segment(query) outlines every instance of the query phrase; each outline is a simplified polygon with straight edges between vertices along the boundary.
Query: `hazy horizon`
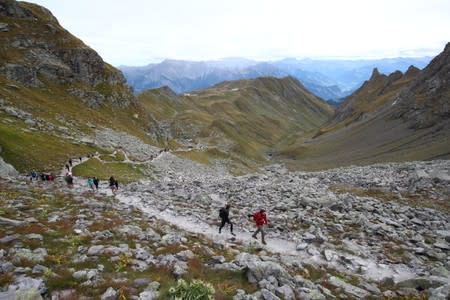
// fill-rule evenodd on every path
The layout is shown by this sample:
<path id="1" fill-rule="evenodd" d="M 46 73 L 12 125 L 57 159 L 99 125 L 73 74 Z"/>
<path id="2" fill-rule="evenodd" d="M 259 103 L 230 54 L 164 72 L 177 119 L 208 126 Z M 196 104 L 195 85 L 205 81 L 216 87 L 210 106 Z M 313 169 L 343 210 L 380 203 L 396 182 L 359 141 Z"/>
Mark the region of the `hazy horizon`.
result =
<path id="1" fill-rule="evenodd" d="M 90 1 L 31 0 L 31 2 L 44 6 L 52 12 L 61 25 L 99 53 L 105 61 L 116 66 L 141 66 L 169 59 L 195 61 L 209 61 L 232 57 L 245 58 L 258 61 L 273 61 L 287 58 L 340 60 L 373 59 L 405 57 L 433 57 L 440 53 L 450 39 L 450 1 L 443 0 L 415 1 L 402 0 L 394 1 L 383 0 L 373 1 L 344 0 L 338 2 L 330 0 L 305 1 L 283 0 L 249 0 L 245 1 L 231 0 L 226 2 L 202 0 L 185 1 L 175 0 L 161 2 L 140 0 L 132 0 L 125 2 L 100 0 Z"/>
<path id="2" fill-rule="evenodd" d="M 302 58 L 294 57 L 288 57 L 273 59 L 263 60 L 259 60 L 251 59 L 244 57 L 225 57 L 214 59 L 208 59 L 200 60 L 191 59 L 193 60 L 186 59 L 164 58 L 160 60 L 156 60 L 143 65 L 126 65 L 122 64 L 116 66 L 121 67 L 140 67 L 152 64 L 159 64 L 166 60 L 173 61 L 201 62 L 215 62 L 236 59 L 248 60 L 257 63 L 263 63 L 268 62 L 268 63 L 280 61 L 286 59 L 295 59 L 301 61 L 305 60 L 318 61 L 373 61 L 387 59 L 416 59 L 429 58 L 430 60 L 436 56 L 425 55 L 423 56 L 410 56 L 382 57 L 378 58 L 362 57 L 318 57 L 314 58 L 308 57 L 300 57 Z"/>

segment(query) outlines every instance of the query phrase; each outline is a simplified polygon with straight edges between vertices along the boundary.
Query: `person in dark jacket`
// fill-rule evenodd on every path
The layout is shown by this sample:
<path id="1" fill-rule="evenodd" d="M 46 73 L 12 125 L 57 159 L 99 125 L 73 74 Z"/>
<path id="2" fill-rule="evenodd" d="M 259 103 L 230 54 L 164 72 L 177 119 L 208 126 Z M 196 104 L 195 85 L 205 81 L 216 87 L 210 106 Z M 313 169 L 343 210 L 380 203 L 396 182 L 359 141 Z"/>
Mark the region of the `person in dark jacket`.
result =
<path id="1" fill-rule="evenodd" d="M 264 226 L 268 224 L 267 217 L 264 209 L 260 209 L 259 211 L 252 215 L 248 215 L 251 216 L 252 216 L 254 221 L 255 221 L 257 229 L 252 236 L 255 239 L 257 239 L 257 235 L 260 231 L 261 233 L 262 242 L 265 246 L 265 243 L 266 245 L 265 238 Z"/>
<path id="2" fill-rule="evenodd" d="M 99 183 L 99 179 L 96 177 L 94 177 L 93 180 L 93 182 L 95 186 L 96 190 L 98 190 Z"/>
<path id="3" fill-rule="evenodd" d="M 219 212 L 219 216 L 221 219 L 221 224 L 219 228 L 219 232 L 220 234 L 223 227 L 224 227 L 226 223 L 230 224 L 230 231 L 233 236 L 235 236 L 235 234 L 233 232 L 233 225 L 229 218 L 229 211 L 231 206 L 228 202 L 226 205 L 226 206 L 221 208 Z"/>
<path id="4" fill-rule="evenodd" d="M 111 176 L 109 180 L 109 187 L 110 187 L 113 194 L 115 195 L 118 188 L 118 181 L 113 177 L 115 176 Z"/>

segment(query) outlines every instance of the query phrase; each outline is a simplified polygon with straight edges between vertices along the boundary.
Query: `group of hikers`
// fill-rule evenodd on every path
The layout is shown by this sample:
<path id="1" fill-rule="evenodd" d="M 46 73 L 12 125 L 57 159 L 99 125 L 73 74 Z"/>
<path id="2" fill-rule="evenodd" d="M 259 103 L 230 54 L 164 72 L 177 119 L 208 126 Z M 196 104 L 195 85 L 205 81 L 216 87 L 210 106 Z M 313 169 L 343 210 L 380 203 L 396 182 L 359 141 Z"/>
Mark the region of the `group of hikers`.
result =
<path id="1" fill-rule="evenodd" d="M 252 214 L 246 215 L 250 218 L 252 218 L 255 223 L 256 229 L 252 236 L 254 239 L 258 239 L 257 237 L 258 233 L 261 233 L 261 242 L 266 246 L 265 235 L 265 227 L 268 223 L 267 217 L 264 209 L 262 208 L 256 212 Z M 230 229 L 231 235 L 235 236 L 235 233 L 233 231 L 233 224 L 230 220 L 230 212 L 231 204 L 226 202 L 226 205 L 219 210 L 219 216 L 221 220 L 221 223 L 219 227 L 219 234 L 221 233 L 223 228 L 226 224 L 230 224 Z M 73 165 L 72 159 L 69 159 L 65 166 L 67 170 L 64 178 L 69 187 L 73 187 L 73 178 L 71 170 Z M 44 181 L 49 180 L 53 181 L 55 177 L 52 173 L 48 174 L 41 173 L 40 175 L 33 170 L 30 174 L 30 180 L 32 181 L 39 178 Z M 99 185 L 99 178 L 95 177 L 88 177 L 87 182 L 87 186 L 93 191 L 98 191 Z M 114 195 L 116 194 L 119 186 L 117 181 L 112 175 L 109 179 L 109 187 Z M 82 161 L 81 156 L 78 160 Z M 161 151 L 167 151 L 165 148 Z M 90 155 L 87 157 L 91 157 Z"/>
<path id="2" fill-rule="evenodd" d="M 253 218 L 256 226 L 256 230 L 252 236 L 256 240 L 258 233 L 261 233 L 261 242 L 266 246 L 265 235 L 265 227 L 268 223 L 267 217 L 264 209 L 260 208 L 256 213 L 247 215 L 249 218 Z M 219 210 L 219 216 L 221 220 L 221 223 L 219 227 L 219 234 L 221 233 L 222 229 L 226 224 L 230 224 L 230 229 L 231 235 L 235 236 L 233 229 L 233 224 L 230 220 L 229 215 L 231 205 L 232 204 L 228 203 Z"/>
<path id="3" fill-rule="evenodd" d="M 98 178 L 94 176 L 95 177 L 88 177 L 87 182 L 88 187 L 92 189 L 92 191 L 98 191 L 99 181 L 99 179 Z"/>
<path id="4" fill-rule="evenodd" d="M 70 159 L 65 163 L 65 167 L 66 173 L 65 171 L 64 179 L 68 186 L 73 188 L 74 180 L 72 173 L 73 161 L 74 160 Z M 43 173 L 38 174 L 34 169 L 29 175 L 30 181 L 41 179 L 43 181 L 52 181 L 57 177 L 52 173 L 47 174 Z M 87 186 L 93 191 L 98 191 L 99 187 L 99 178 L 95 176 L 91 177 L 88 177 L 87 182 Z M 112 175 L 109 179 L 109 187 L 114 195 L 116 194 L 119 186 L 118 181 Z M 90 158 L 95 156 L 95 154 L 90 154 L 86 157 Z M 82 157 L 79 157 L 80 164 L 82 161 Z"/>
<path id="5" fill-rule="evenodd" d="M 52 173 L 47 173 L 49 174 L 43 173 L 38 174 L 37 172 L 33 170 L 29 175 L 30 179 L 30 181 L 42 179 L 40 180 L 45 181 L 52 181 L 55 179 L 55 175 Z"/>

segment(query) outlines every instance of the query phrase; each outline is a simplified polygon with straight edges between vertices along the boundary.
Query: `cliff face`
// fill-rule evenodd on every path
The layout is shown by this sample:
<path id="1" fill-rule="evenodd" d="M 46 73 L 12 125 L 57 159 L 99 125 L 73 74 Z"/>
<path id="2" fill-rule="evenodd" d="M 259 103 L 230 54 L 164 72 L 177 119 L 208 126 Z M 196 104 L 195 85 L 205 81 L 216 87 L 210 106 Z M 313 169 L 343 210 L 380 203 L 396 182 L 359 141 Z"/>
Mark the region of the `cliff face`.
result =
<path id="1" fill-rule="evenodd" d="M 57 20 L 47 9 L 33 4 L 13 1 L 1 1 L 0 8 L 0 75 L 27 87 L 41 88 L 46 86 L 50 83 L 62 85 L 70 93 L 81 99 L 91 107 L 97 108 L 107 103 L 117 107 L 127 107 L 134 99 L 131 90 L 126 86 L 123 74 L 118 70 L 103 61 L 97 53 L 60 26 Z"/>
<path id="2" fill-rule="evenodd" d="M 348 121 L 358 120 L 368 114 L 373 113 L 384 107 L 387 103 L 391 103 L 394 97 L 413 80 L 417 77 L 417 72 L 421 72 L 412 65 L 404 75 L 399 71 L 394 72 L 387 76 L 387 75 L 382 74 L 375 68 L 372 73 L 371 77 L 357 90 L 343 101 L 336 111 L 335 117 L 332 122 L 334 124 L 347 120 Z"/>
<path id="3" fill-rule="evenodd" d="M 400 93 L 396 100 L 398 104 L 394 107 L 393 118 L 401 118 L 406 121 L 410 122 L 412 128 L 425 128 L 430 127 L 441 122 L 447 122 L 450 118 L 450 43 L 448 43 L 443 52 L 434 58 L 427 67 L 420 72 L 412 83 Z"/>

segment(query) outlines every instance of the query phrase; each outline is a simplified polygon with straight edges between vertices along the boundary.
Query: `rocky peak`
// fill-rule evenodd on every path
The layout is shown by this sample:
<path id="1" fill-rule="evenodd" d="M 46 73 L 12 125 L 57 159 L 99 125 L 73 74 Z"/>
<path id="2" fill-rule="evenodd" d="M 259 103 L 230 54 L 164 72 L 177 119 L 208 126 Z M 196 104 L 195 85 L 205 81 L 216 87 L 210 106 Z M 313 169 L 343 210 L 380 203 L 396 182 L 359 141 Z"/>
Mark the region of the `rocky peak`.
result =
<path id="1" fill-rule="evenodd" d="M 177 95 L 169 86 L 164 86 L 155 90 L 159 91 L 157 92 L 160 94 L 169 98 L 173 98 L 178 96 Z"/>
<path id="2" fill-rule="evenodd" d="M 405 76 L 409 77 L 416 76 L 420 71 L 421 70 L 416 67 L 412 65 L 407 69 L 406 73 L 405 71 Z"/>
<path id="3" fill-rule="evenodd" d="M 446 90 L 447 91 L 449 90 L 450 74 L 450 41 L 441 53 L 432 60 L 427 67 L 423 69 L 423 70 L 415 82 L 413 88 L 420 88 L 421 85 L 427 85 L 428 87 L 422 90 L 428 89 L 428 92 L 438 92 Z"/>
<path id="4" fill-rule="evenodd" d="M 369 81 L 371 81 L 375 80 L 381 76 L 381 74 L 378 70 L 378 68 L 374 68 L 373 70 L 370 78 Z"/>
<path id="5" fill-rule="evenodd" d="M 392 82 L 391 83 L 397 80 L 398 80 L 403 77 L 403 73 L 402 72 L 397 70 L 397 71 L 394 72 L 388 75 L 388 82 Z"/>
<path id="6" fill-rule="evenodd" d="M 450 91 L 450 43 L 448 43 L 443 52 L 434 58 L 425 69 L 419 72 L 412 67 L 408 70 L 410 74 L 416 72 L 415 78 L 408 87 L 402 90 L 397 100 L 398 105 L 393 113 L 394 118 L 401 118 L 409 122 L 411 127 L 417 129 L 430 127 L 443 122 L 447 122 L 450 118 L 450 109 L 448 102 Z"/>

